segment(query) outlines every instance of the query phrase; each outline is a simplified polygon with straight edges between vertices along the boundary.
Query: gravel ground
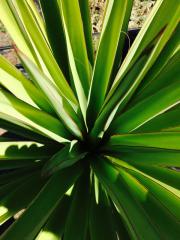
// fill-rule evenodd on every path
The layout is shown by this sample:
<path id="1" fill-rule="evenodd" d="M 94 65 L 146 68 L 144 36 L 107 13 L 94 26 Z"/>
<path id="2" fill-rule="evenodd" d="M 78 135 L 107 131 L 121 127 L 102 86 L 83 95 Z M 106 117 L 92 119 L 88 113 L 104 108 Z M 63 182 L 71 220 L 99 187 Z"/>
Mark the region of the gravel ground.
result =
<path id="1" fill-rule="evenodd" d="M 129 24 L 129 28 L 141 28 L 144 22 L 151 10 L 155 2 L 156 1 L 148 0 L 134 0 L 134 2 L 131 16 Z M 101 30 L 103 18 L 103 14 L 105 9 L 106 1 L 107 0 L 90 0 L 91 15 L 92 19 L 93 27 L 93 32 L 100 32 Z"/>
<path id="2" fill-rule="evenodd" d="M 137 28 L 141 27 L 144 22 L 144 21 L 151 10 L 153 6 L 155 1 L 149 0 L 134 0 L 134 4 L 129 24 L 129 28 Z M 92 22 L 93 26 L 93 33 L 96 33 L 101 31 L 104 9 L 105 11 L 106 0 L 90 0 L 90 5 Z M 4 27 L 0 21 L 0 47 L 2 47 L 13 44 L 9 36 L 6 32 Z M 5 50 L 7 51 L 3 51 L 3 55 L 10 61 L 14 64 L 18 64 L 20 62 L 19 61 L 14 51 L 15 50 Z M 95 38 L 96 43 L 94 44 L 98 44 Z"/>
<path id="3" fill-rule="evenodd" d="M 0 136 L 4 134 L 4 133 L 7 131 L 1 128 L 0 129 Z"/>
<path id="4" fill-rule="evenodd" d="M 10 35 L 6 32 L 4 27 L 0 21 L 0 48 L 2 48 L 9 45 L 12 45 L 12 41 L 10 37 L 8 36 Z M 10 50 L 4 50 L 4 51 L 0 53 L 5 57 L 13 64 L 14 64 L 14 65 L 19 63 L 19 60 L 13 49 L 8 49 Z"/>

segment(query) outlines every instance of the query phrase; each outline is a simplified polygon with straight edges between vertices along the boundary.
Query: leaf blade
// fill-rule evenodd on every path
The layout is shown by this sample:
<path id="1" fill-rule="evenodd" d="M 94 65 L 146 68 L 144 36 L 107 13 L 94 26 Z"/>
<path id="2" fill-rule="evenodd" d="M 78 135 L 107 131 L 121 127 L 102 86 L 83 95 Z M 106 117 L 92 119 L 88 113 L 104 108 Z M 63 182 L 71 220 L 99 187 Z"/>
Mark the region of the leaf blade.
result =
<path id="1" fill-rule="evenodd" d="M 50 215 L 58 204 L 63 195 L 73 183 L 81 173 L 80 167 L 77 166 L 77 167 L 73 169 L 73 172 L 69 169 L 63 172 L 60 172 L 54 175 L 47 183 L 41 191 L 36 197 L 35 199 L 22 216 L 15 224 L 11 226 L 11 227 L 2 237 L 2 239 L 6 239 L 10 240 L 15 238 L 14 237 L 22 239 L 27 238 L 31 239 L 35 237 L 49 217 Z M 65 184 L 60 186 L 56 189 L 56 185 L 59 180 Z M 39 203 L 43 208 L 43 212 L 39 207 Z M 25 224 L 29 222 L 31 218 L 33 219 L 30 224 Z M 46 210 L 46 214 L 44 216 L 44 214 L 45 209 Z"/>

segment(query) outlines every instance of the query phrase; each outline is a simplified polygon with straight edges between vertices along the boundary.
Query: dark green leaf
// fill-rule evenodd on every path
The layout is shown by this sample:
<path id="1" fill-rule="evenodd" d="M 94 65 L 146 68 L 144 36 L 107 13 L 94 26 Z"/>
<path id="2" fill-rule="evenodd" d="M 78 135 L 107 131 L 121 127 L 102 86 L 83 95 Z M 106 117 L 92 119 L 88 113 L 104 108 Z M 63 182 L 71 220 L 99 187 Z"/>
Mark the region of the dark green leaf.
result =
<path id="1" fill-rule="evenodd" d="M 42 170 L 42 175 L 48 176 L 56 172 L 61 169 L 63 169 L 69 167 L 73 165 L 78 161 L 84 158 L 87 153 L 87 152 L 82 151 L 79 143 L 75 140 L 68 144 L 63 148 L 59 151 L 51 158 L 47 162 L 44 166 Z"/>
<path id="2" fill-rule="evenodd" d="M 89 7 L 89 0 L 79 0 L 79 4 L 81 12 L 82 19 L 83 23 L 83 27 L 85 36 L 86 44 L 88 55 L 89 60 L 92 66 L 94 65 L 94 52 L 92 38 L 92 32 L 91 19 Z"/>
<path id="3" fill-rule="evenodd" d="M 90 195 L 90 178 L 89 171 L 85 171 L 84 173 L 79 179 L 75 185 L 72 194 L 72 201 L 68 215 L 64 234 L 64 240 L 74 240 L 75 237 L 78 240 L 83 240 L 87 238 L 88 220 L 89 213 Z"/>
<path id="4" fill-rule="evenodd" d="M 180 133 L 178 132 L 159 132 L 155 133 L 149 133 L 129 134 L 125 134 L 112 136 L 107 144 L 107 148 L 112 147 L 112 149 L 114 145 L 115 148 L 119 146 L 125 146 L 142 147 L 169 149 L 176 150 L 180 150 Z"/>
<path id="5" fill-rule="evenodd" d="M 57 2 L 57 0 L 53 0 L 49 1 L 45 0 L 40 0 L 41 7 L 43 16 L 44 17 L 45 25 L 49 41 L 54 55 L 59 65 L 67 80 L 69 80 L 69 71 L 68 62 L 67 49 L 64 32 L 63 26 Z"/>
<path id="6" fill-rule="evenodd" d="M 58 205 L 64 194 L 77 179 L 81 172 L 81 167 L 77 166 L 72 169 L 67 169 L 63 171 L 60 171 L 54 175 L 49 180 L 33 201 L 29 206 L 25 212 L 10 228 L 1 238 L 2 240 L 9 239 L 7 240 L 22 239 L 33 239 L 41 229 L 44 224 L 45 224 L 49 217 Z M 58 188 L 56 187 L 58 183 Z"/>
<path id="7" fill-rule="evenodd" d="M 89 220 L 90 230 L 91 239 L 96 240 L 102 239 L 105 240 L 110 240 L 108 239 L 114 240 L 118 240 L 117 235 L 116 231 L 117 231 L 116 227 L 114 224 L 113 220 L 112 211 L 109 199 L 106 192 L 105 191 L 102 187 L 101 185 L 95 177 L 95 182 L 93 190 L 91 194 L 91 203 Z"/>
<path id="8" fill-rule="evenodd" d="M 43 228 L 36 238 L 36 240 L 46 240 L 44 239 L 51 240 L 62 240 L 66 221 L 70 203 L 70 201 L 69 197 L 65 195 L 63 199 L 61 200 L 59 204 L 50 217 L 48 221 Z"/>

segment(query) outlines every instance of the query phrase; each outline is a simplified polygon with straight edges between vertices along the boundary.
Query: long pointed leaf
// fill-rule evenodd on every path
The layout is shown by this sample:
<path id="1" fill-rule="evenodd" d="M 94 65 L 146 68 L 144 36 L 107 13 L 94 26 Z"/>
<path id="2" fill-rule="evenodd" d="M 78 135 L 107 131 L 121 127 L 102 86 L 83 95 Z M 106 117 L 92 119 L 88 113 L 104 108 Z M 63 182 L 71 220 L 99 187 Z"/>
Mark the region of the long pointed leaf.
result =
<path id="1" fill-rule="evenodd" d="M 165 88 L 139 103 L 129 110 L 123 114 L 116 118 L 116 119 L 110 128 L 116 129 L 115 132 L 116 133 L 131 132 L 137 129 L 147 122 L 166 111 L 179 104 L 180 102 L 180 86 L 179 82 L 176 83 L 171 85 Z"/>
<path id="2" fill-rule="evenodd" d="M 178 217 L 176 218 L 169 212 L 168 212 L 166 208 L 155 196 L 154 191 L 150 192 L 148 189 L 143 186 L 141 182 L 140 182 L 125 171 L 120 169 L 120 173 L 124 181 L 126 182 L 127 186 L 137 202 L 141 205 L 146 212 L 146 213 L 149 217 L 151 225 L 155 225 L 154 226 L 157 230 L 159 234 L 159 238 L 163 238 L 166 239 L 170 238 L 174 239 L 178 238 L 178 236 L 180 232 L 179 230 Z M 176 205 L 173 207 L 177 206 L 177 199 L 176 201 Z M 177 212 L 180 209 L 180 208 L 177 208 Z"/>
<path id="3" fill-rule="evenodd" d="M 156 38 L 172 19 L 173 16 L 174 18 L 174 13 L 178 11 L 179 3 L 175 0 L 171 1 L 165 0 L 161 0 L 157 1 L 151 12 L 134 42 L 123 63 L 118 73 L 114 82 L 114 87 L 111 89 L 115 89 L 116 87 L 122 79 L 123 77 L 136 61 L 138 58 L 151 42 L 153 43 L 154 38 Z M 170 14 L 169 9 L 173 10 Z M 158 26 L 157 24 L 158 21 Z"/>
<path id="4" fill-rule="evenodd" d="M 26 68 L 32 77 L 34 81 L 40 88 L 49 101 L 54 110 L 65 125 L 71 132 L 80 138 L 82 138 L 82 134 L 79 128 L 80 124 L 80 119 L 78 118 L 76 113 L 67 100 L 63 97 L 61 97 L 61 94 L 58 88 L 30 61 L 24 54 L 19 51 L 18 52 L 18 53 L 20 57 Z"/>
<path id="5" fill-rule="evenodd" d="M 160 187 L 166 189 L 164 190 L 169 191 L 174 197 L 176 201 L 178 197 L 179 199 L 180 197 L 180 193 L 179 188 L 180 190 L 179 183 L 180 173 L 178 172 L 174 172 L 172 171 L 174 170 L 165 168 L 157 167 L 149 167 L 145 165 L 135 163 L 131 162 L 130 164 L 126 162 L 121 160 L 119 157 L 117 158 L 108 157 L 109 160 L 117 167 L 121 167 L 123 168 L 131 171 L 131 170 L 136 173 L 140 173 L 141 174 L 150 180 L 151 180 L 155 183 L 157 183 Z M 179 205 L 177 204 L 176 204 L 177 206 Z"/>
<path id="6" fill-rule="evenodd" d="M 98 136 L 99 135 L 104 135 L 100 133 L 104 133 L 108 128 L 115 117 L 117 113 L 119 107 L 121 103 L 121 98 L 126 92 L 134 79 L 138 76 L 139 72 L 144 64 L 144 60 L 145 62 L 147 60 L 147 56 L 143 56 L 134 66 L 134 67 L 127 75 L 124 79 L 123 83 L 119 86 L 117 88 L 114 94 L 110 100 L 102 109 L 99 115 L 96 120 L 93 128 L 90 135 L 94 138 Z"/>
<path id="7" fill-rule="evenodd" d="M 79 0 L 79 4 L 81 12 L 81 15 L 83 23 L 83 27 L 85 36 L 87 51 L 89 60 L 92 66 L 94 65 L 94 53 L 92 37 L 92 28 L 90 16 L 89 3 L 89 1 L 87 0 Z"/>
<path id="8" fill-rule="evenodd" d="M 74 67 L 75 67 L 77 69 L 77 73 L 79 77 L 80 82 L 79 83 L 82 87 L 85 95 L 87 98 L 88 94 L 90 79 L 90 73 L 91 75 L 90 69 L 87 52 L 84 32 L 82 19 L 80 10 L 79 1 L 77 0 L 66 1 L 64 0 L 58 0 L 64 27 L 67 44 L 69 59 L 71 70 L 73 75 Z M 76 87 L 77 95 L 79 94 L 77 88 L 75 80 L 73 78 L 75 86 Z M 72 58 L 75 66 L 73 67 L 72 66 Z M 78 31 L 74 31 L 74 27 L 78 29 Z"/>
<path id="9" fill-rule="evenodd" d="M 71 89 L 63 75 L 57 63 L 54 58 L 50 48 L 49 47 L 37 24 L 35 19 L 34 19 L 26 2 L 23 0 L 21 1 L 17 0 L 12 2 L 15 7 L 14 11 L 18 12 L 19 15 L 21 19 L 21 21 L 29 35 L 33 44 L 38 52 L 38 57 L 39 55 L 42 64 L 45 68 L 44 70 L 45 72 L 50 78 L 59 88 L 61 92 L 62 96 L 63 96 L 68 99 L 71 103 L 76 105 L 77 103 L 76 99 Z"/>
<path id="10" fill-rule="evenodd" d="M 93 72 L 93 76 L 90 89 L 89 100 L 87 116 L 88 124 L 91 128 L 93 124 L 103 103 L 105 97 L 109 82 L 117 48 L 125 14 L 126 13 L 127 1 L 115 0 L 117 1 L 109 1 L 107 10 L 101 35 L 100 42 L 97 54 L 94 68 Z M 109 41 L 109 35 L 113 39 L 111 43 Z M 102 94 L 97 94 L 98 91 Z M 103 64 L 101 63 L 103 58 Z M 121 12 L 121 14 L 118 13 Z"/>
<path id="11" fill-rule="evenodd" d="M 159 239 L 158 233 L 154 227 L 150 223 L 150 219 L 147 218 L 147 216 L 139 204 L 135 201 L 133 197 L 129 191 L 126 184 L 117 170 L 109 164 L 105 162 L 105 159 L 98 159 L 94 165 L 93 163 L 93 169 L 98 178 L 103 185 L 121 213 L 121 214 L 126 225 L 132 238 L 140 240 L 143 239 L 151 240 L 152 239 Z"/>
<path id="12" fill-rule="evenodd" d="M 48 221 L 36 238 L 36 240 L 62 240 L 66 221 L 68 213 L 69 207 L 71 201 L 70 201 L 69 197 L 65 196 L 60 202 L 59 205 L 54 211 L 50 217 Z"/>
<path id="13" fill-rule="evenodd" d="M 27 206 L 32 200 L 41 188 L 44 182 L 44 180 L 42 180 L 41 181 L 39 172 L 37 172 L 27 176 L 27 179 L 22 182 L 24 183 L 22 183 L 14 189 L 0 201 L 0 224 L 1 224 L 7 220 L 13 215 L 20 210 L 26 208 Z"/>
<path id="14" fill-rule="evenodd" d="M 9 3 L 7 0 L 3 0 L 1 1 L 0 2 L 0 10 L 1 20 L 12 36 L 13 40 L 15 41 L 17 46 L 33 61 L 38 65 L 39 65 L 39 60 L 38 62 L 37 57 L 32 45 L 29 40 L 27 35 L 25 32 L 25 31 L 19 23 L 17 19 L 15 17 L 9 5 Z"/>
<path id="15" fill-rule="evenodd" d="M 77 162 L 84 158 L 87 153 L 87 152 L 82 151 L 79 143 L 75 140 L 68 144 L 54 155 L 50 158 L 44 166 L 42 170 L 42 174 L 46 176 L 46 175 L 48 176 L 60 170 L 71 166 Z"/>
<path id="16" fill-rule="evenodd" d="M 64 33 L 63 26 L 58 6 L 57 1 L 58 0 L 53 0 L 49 1 L 45 0 L 40 0 L 40 3 L 45 23 L 47 33 L 50 44 L 54 55 L 64 75 L 66 76 L 67 80 L 69 80 L 69 70 L 68 65 L 67 48 Z"/>
<path id="17" fill-rule="evenodd" d="M 58 205 L 60 201 L 64 194 L 79 176 L 81 172 L 80 166 L 77 166 L 72 169 L 67 169 L 62 172 L 59 172 L 49 179 L 49 180 L 30 205 L 22 216 L 11 227 L 1 238 L 5 240 L 6 239 L 10 240 L 27 238 L 27 239 L 31 239 L 35 238 L 37 234 L 48 219 L 51 214 Z M 57 183 L 60 183 L 58 189 L 57 187 Z"/>
<path id="18" fill-rule="evenodd" d="M 4 118 L 4 120 L 0 118 L 0 126 L 7 130 L 7 133 L 3 135 L 6 136 L 7 134 L 7 138 L 11 132 L 12 136 L 13 136 L 13 140 L 25 139 L 31 141 L 35 141 L 41 143 L 54 143 L 55 140 L 49 139 L 49 137 L 48 136 L 44 136 L 39 133 L 35 132 L 30 129 L 29 129 L 21 123 L 19 121 L 19 125 L 16 124 L 12 122 L 12 118 L 8 123 L 8 116 L 6 120 Z"/>
<path id="19" fill-rule="evenodd" d="M 63 125 L 55 118 L 46 113 L 34 108 L 31 106 L 21 101 L 14 97 L 10 94 L 6 92 L 1 90 L 0 93 L 0 118 L 18 125 L 34 132 L 36 132 L 51 138 L 59 142 L 63 141 L 68 142 L 65 138 L 69 136 L 69 134 L 65 129 Z"/>
<path id="20" fill-rule="evenodd" d="M 162 70 L 156 78 L 151 78 L 151 82 L 149 82 L 142 88 L 142 92 L 133 99 L 132 100 L 134 105 L 141 101 L 149 96 L 153 95 L 155 91 L 158 91 L 165 87 L 166 87 L 171 84 L 179 81 L 179 79 L 178 77 L 180 73 L 179 68 L 180 60 L 179 62 L 180 56 L 180 52 L 177 52 L 170 61 L 166 64 Z M 130 108 L 132 105 L 133 104 L 130 104 Z M 146 77 L 145 80 L 146 82 Z"/>
<path id="21" fill-rule="evenodd" d="M 160 148 L 165 149 L 180 150 L 180 133 L 178 132 L 162 132 L 158 133 L 148 133 L 132 134 L 128 134 L 118 135 L 112 136 L 107 144 L 107 147 L 120 146 L 128 146 L 141 147 Z"/>
<path id="22" fill-rule="evenodd" d="M 73 240 L 75 235 L 77 240 L 83 240 L 87 238 L 88 222 L 89 209 L 90 197 L 90 178 L 89 171 L 85 172 L 79 179 L 74 187 L 72 195 L 72 201 L 68 215 L 64 234 L 64 240 Z M 73 220 L 76 219 L 76 221 Z"/>
<path id="23" fill-rule="evenodd" d="M 100 184 L 99 182 L 98 185 L 98 196 L 95 195 L 94 191 L 92 191 L 90 211 L 89 222 L 90 233 L 91 239 L 97 240 L 102 239 L 106 240 L 110 239 L 115 240 L 117 239 L 116 228 L 114 224 L 113 219 L 110 202 L 108 198 L 107 194 Z"/>
<path id="24" fill-rule="evenodd" d="M 173 108 L 173 109 L 166 112 L 160 115 L 159 115 L 153 119 L 151 121 L 146 123 L 136 130 L 135 132 L 139 133 L 142 132 L 149 132 L 166 131 L 171 131 L 171 129 L 175 129 L 176 127 L 180 126 L 180 104 L 179 104 Z"/>
<path id="25" fill-rule="evenodd" d="M 27 103 L 35 107 L 37 107 L 49 113 L 54 114 L 54 112 L 52 108 L 47 101 L 42 93 L 33 85 L 29 79 L 26 79 L 20 71 L 19 71 L 2 56 L 0 56 L 0 66 L 1 64 L 0 71 L 0 84 L 7 89 L 18 98 Z"/>
<path id="26" fill-rule="evenodd" d="M 139 75 L 135 79 L 132 85 L 131 85 L 126 93 L 121 100 L 121 102 L 118 109 L 118 112 L 121 112 L 132 97 L 138 87 L 143 80 L 145 76 L 153 65 L 157 59 L 161 52 L 172 35 L 177 26 L 179 22 L 180 7 L 177 7 L 176 11 L 169 23 L 155 44 L 148 58 L 143 67 L 139 73 Z"/>

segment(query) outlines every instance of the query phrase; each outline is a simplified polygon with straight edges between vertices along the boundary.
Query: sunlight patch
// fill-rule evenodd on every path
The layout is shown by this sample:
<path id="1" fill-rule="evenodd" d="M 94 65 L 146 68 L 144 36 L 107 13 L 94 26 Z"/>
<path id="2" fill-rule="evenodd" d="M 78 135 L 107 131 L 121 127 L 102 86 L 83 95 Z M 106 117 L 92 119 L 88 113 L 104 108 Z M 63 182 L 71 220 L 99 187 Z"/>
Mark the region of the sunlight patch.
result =
<path id="1" fill-rule="evenodd" d="M 73 184 L 65 194 L 69 196 L 71 196 L 71 194 L 74 186 Z"/>
<path id="2" fill-rule="evenodd" d="M 42 232 L 41 232 L 37 239 L 38 240 L 59 240 L 59 237 L 53 233 L 52 232 L 44 231 Z"/>
<path id="3" fill-rule="evenodd" d="M 0 214 L 1 216 L 7 213 L 8 211 L 8 209 L 6 207 L 2 206 L 0 206 Z"/>

